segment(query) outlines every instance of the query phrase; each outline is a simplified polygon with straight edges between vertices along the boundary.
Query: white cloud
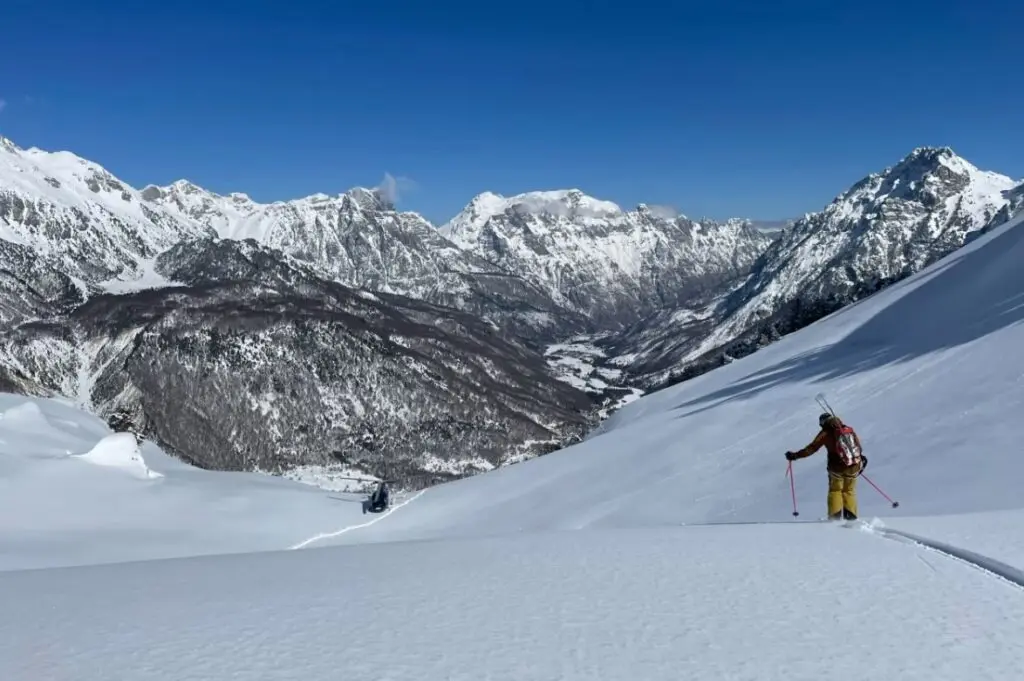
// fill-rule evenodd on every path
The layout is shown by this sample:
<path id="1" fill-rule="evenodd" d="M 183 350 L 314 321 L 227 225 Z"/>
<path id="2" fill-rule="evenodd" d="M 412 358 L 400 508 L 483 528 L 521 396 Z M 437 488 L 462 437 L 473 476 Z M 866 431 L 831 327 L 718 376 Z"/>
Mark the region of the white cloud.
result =
<path id="1" fill-rule="evenodd" d="M 384 178 L 376 189 L 385 197 L 387 201 L 393 205 L 397 205 L 402 196 L 411 191 L 415 191 L 418 186 L 416 182 L 410 178 L 400 176 L 396 177 L 385 171 Z"/>
<path id="2" fill-rule="evenodd" d="M 673 220 L 681 215 L 680 211 L 673 206 L 661 204 L 648 204 L 648 209 L 653 216 L 668 220 Z"/>

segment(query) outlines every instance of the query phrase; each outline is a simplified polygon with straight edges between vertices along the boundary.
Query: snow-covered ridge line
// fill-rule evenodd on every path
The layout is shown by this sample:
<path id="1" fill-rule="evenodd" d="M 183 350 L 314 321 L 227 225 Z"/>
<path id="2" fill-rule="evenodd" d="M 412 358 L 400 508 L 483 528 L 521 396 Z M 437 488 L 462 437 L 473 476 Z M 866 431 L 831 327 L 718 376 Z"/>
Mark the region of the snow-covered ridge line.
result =
<path id="1" fill-rule="evenodd" d="M 161 252 L 183 240 L 219 238 L 256 241 L 312 266 L 323 276 L 357 288 L 414 297 L 477 314 L 518 335 L 551 342 L 571 332 L 630 323 L 666 304 L 675 304 L 696 288 L 715 286 L 744 272 L 771 240 L 743 220 L 698 223 L 645 205 L 623 212 L 616 203 L 590 197 L 577 189 L 529 192 L 507 198 L 487 191 L 477 196 L 461 214 L 439 229 L 416 212 L 397 210 L 384 189 L 356 187 L 332 197 L 321 193 L 293 200 L 260 203 L 241 192 L 219 195 L 187 180 L 137 190 L 94 163 L 67 152 L 25 151 L 8 142 L 0 153 L 0 197 L 0 224 L 5 238 L 22 243 L 81 287 L 84 298 L 101 291 L 121 292 L 169 283 L 152 263 Z M 501 233 L 499 239 L 475 243 L 473 234 L 455 226 L 468 220 L 473 230 Z M 495 257 L 501 240 L 511 250 L 508 258 Z"/>

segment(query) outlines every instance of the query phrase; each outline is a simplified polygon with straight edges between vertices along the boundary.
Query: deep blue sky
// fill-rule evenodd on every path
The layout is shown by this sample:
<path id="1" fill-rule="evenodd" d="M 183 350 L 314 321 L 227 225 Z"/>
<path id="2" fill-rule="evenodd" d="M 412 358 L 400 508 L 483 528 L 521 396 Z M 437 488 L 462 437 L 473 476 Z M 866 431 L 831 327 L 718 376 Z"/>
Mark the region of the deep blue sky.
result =
<path id="1" fill-rule="evenodd" d="M 1024 89 L 1020 85 L 1024 4 L 1007 0 L 863 1 L 572 2 L 462 3 L 447 2 L 191 2 L 45 2 L 10 0 L 4 3 L 0 68 L 0 132 L 21 145 L 70 150 L 104 165 L 132 185 L 163 184 L 184 177 L 218 192 L 243 191 L 263 202 L 377 184 L 386 172 L 414 180 L 399 205 L 445 221 L 481 190 L 503 193 L 574 187 L 629 207 L 641 202 L 674 205 L 690 216 L 780 218 L 818 209 L 862 176 L 896 161 L 917 145 L 948 145 L 979 166 L 1024 178 Z"/>

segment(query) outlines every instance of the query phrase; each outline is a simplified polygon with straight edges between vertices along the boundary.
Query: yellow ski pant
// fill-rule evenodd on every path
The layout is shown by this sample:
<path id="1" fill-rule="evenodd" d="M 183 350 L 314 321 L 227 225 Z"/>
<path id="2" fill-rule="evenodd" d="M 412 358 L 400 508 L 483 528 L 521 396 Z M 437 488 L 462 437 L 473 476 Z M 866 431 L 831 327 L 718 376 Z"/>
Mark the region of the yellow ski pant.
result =
<path id="1" fill-rule="evenodd" d="M 828 515 L 834 516 L 843 512 L 844 508 L 852 514 L 857 515 L 857 506 L 856 489 L 858 465 L 851 474 L 828 472 L 829 484 L 827 501 Z"/>

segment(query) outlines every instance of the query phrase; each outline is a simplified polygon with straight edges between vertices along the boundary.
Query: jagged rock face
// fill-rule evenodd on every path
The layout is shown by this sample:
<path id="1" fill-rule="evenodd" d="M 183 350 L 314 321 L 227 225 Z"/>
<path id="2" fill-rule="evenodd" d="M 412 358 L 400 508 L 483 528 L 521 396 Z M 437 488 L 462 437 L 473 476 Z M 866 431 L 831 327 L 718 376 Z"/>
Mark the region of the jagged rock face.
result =
<path id="1" fill-rule="evenodd" d="M 25 324 L 7 336 L 19 367 L 42 367 L 35 348 L 65 347 L 66 373 L 89 376 L 91 402 L 100 415 L 114 416 L 196 465 L 219 469 L 277 469 L 338 461 L 378 475 L 387 475 L 413 487 L 437 481 L 437 462 L 475 461 L 483 468 L 499 465 L 508 457 L 535 455 L 582 436 L 590 422 L 588 397 L 547 373 L 543 357 L 497 334 L 489 323 L 456 311 L 393 295 L 362 292 L 317 278 L 310 269 L 281 260 L 275 252 L 251 243 L 202 241 L 181 244 L 159 258 L 158 268 L 187 285 L 99 296 L 44 324 Z M 41 372 L 30 379 L 67 391 Z"/>
<path id="2" fill-rule="evenodd" d="M 651 389 L 715 366 L 747 353 L 917 271 L 963 245 L 969 235 L 1006 216 L 1015 183 L 1008 177 L 979 170 L 946 148 L 920 148 L 885 172 L 868 175 L 819 213 L 807 215 L 782 232 L 755 262 L 749 276 L 727 295 L 713 300 L 693 301 L 688 307 L 658 316 L 631 330 L 632 339 L 618 341 L 639 352 L 631 372 Z"/>
<path id="3" fill-rule="evenodd" d="M 52 267 L 26 246 L 0 239 L 0 329 L 50 314 L 53 310 L 69 309 L 85 300 L 83 294 L 68 276 Z"/>
<path id="4" fill-rule="evenodd" d="M 259 205 L 244 195 L 219 196 L 186 182 L 179 182 L 166 188 L 148 187 L 143 193 L 149 202 L 169 212 L 203 224 L 222 238 L 237 240 L 252 239 L 314 266 L 322 273 L 357 287 L 426 298 L 446 275 L 473 272 L 486 267 L 486 263 L 476 261 L 439 235 L 432 225 L 416 213 L 398 212 L 377 192 L 361 188 L 333 197 L 321 194 L 294 201 Z"/>
<path id="5" fill-rule="evenodd" d="M 592 328 L 611 328 L 631 323 L 654 310 L 678 304 L 746 273 L 772 239 L 746 221 L 696 223 L 684 217 L 669 217 L 642 205 L 635 211 L 623 211 L 615 204 L 594 199 L 576 190 L 557 192 L 531 192 L 506 199 L 491 193 L 478 195 L 463 212 L 440 230 L 467 250 L 501 268 L 550 291 L 555 301 L 566 308 L 580 311 L 592 321 Z"/>
<path id="6" fill-rule="evenodd" d="M 558 306 L 547 292 L 454 245 L 418 213 L 399 212 L 376 190 L 357 188 L 336 197 L 321 194 L 294 201 L 258 205 L 242 193 L 221 197 L 185 181 L 166 187 L 147 187 L 142 193 L 146 200 L 171 214 L 202 224 L 224 239 L 250 239 L 279 250 L 315 268 L 321 275 L 360 288 L 405 295 L 466 311 L 491 320 L 504 329 L 523 337 L 554 338 L 566 328 L 580 328 L 584 322 L 577 315 Z"/>

